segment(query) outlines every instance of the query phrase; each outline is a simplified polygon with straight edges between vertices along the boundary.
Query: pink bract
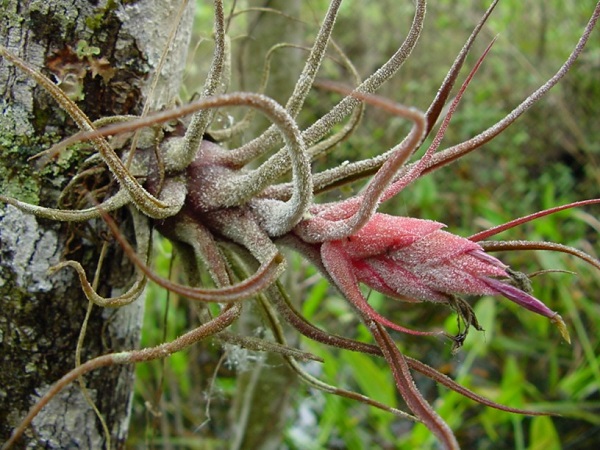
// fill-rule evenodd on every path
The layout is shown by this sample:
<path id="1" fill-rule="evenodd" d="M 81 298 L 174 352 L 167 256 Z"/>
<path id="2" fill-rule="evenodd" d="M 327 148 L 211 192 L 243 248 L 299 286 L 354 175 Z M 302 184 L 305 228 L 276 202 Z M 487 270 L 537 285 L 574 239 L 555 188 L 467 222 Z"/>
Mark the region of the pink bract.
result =
<path id="1" fill-rule="evenodd" d="M 426 301 L 448 303 L 455 295 L 501 295 L 529 310 L 546 317 L 556 318 L 557 314 L 533 296 L 509 283 L 511 278 L 506 265 L 496 258 L 485 253 L 480 245 L 468 239 L 440 230 L 445 225 L 433 221 L 403 217 L 398 217 L 376 213 L 361 230 L 345 239 L 324 242 L 321 246 L 321 254 L 325 267 L 343 293 L 349 297 L 362 296 L 357 283 L 363 283 L 373 289 L 393 298 L 411 302 Z M 366 300 L 357 300 L 354 304 L 366 304 Z"/>

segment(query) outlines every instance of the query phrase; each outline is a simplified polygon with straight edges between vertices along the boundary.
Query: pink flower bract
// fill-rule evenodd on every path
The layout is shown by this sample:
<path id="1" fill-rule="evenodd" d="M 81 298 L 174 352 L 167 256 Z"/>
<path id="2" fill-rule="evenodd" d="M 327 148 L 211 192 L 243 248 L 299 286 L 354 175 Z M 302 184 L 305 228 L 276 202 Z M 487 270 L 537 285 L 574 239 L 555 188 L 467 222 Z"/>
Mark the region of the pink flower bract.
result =
<path id="1" fill-rule="evenodd" d="M 506 265 L 496 258 L 487 254 L 480 245 L 470 240 L 442 230 L 445 225 L 434 221 L 403 217 L 398 217 L 377 213 L 355 234 L 345 239 L 324 242 L 321 247 L 321 254 L 325 267 L 343 293 L 351 299 L 355 305 L 365 306 L 366 302 L 357 286 L 360 282 L 390 297 L 406 301 L 417 302 L 422 301 L 445 302 L 457 295 L 501 295 L 529 310 L 552 319 L 564 331 L 560 316 L 535 297 L 499 278 L 510 278 Z"/>

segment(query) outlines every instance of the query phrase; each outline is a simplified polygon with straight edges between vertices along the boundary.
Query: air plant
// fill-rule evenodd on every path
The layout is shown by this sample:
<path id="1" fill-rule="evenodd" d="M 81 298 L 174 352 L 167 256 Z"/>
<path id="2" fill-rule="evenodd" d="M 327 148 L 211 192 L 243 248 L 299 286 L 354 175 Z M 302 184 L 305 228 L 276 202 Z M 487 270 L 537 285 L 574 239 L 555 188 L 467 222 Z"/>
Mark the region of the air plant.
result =
<path id="1" fill-rule="evenodd" d="M 444 334 L 459 348 L 470 326 L 480 329 L 474 312 L 464 295 L 498 295 L 551 320 L 568 342 L 567 327 L 560 315 L 530 293 L 521 277 L 488 252 L 495 250 L 544 249 L 570 253 L 600 269 L 600 262 L 576 249 L 553 243 L 518 241 L 483 242 L 496 233 L 561 210 L 600 202 L 600 200 L 583 201 L 545 210 L 464 239 L 441 229 L 445 226 L 434 221 L 378 213 L 378 207 L 419 178 L 477 149 L 503 131 L 562 79 L 582 51 L 600 15 L 599 2 L 575 49 L 557 73 L 500 121 L 466 142 L 438 151 L 451 118 L 487 51 L 467 77 L 451 102 L 450 95 L 470 48 L 498 1 L 491 5 L 456 58 L 428 111 L 422 112 L 373 94 L 400 69 L 415 47 L 424 23 L 426 1 L 417 0 L 413 22 L 404 42 L 387 62 L 354 89 L 325 82 L 314 81 L 327 50 L 341 0 L 332 0 L 297 83 L 285 107 L 260 93 L 223 93 L 227 75 L 228 45 L 222 0 L 214 0 L 215 50 L 211 68 L 200 99 L 175 109 L 138 118 L 114 117 L 106 127 L 97 127 L 59 87 L 2 47 L 0 55 L 21 69 L 47 91 L 75 121 L 82 131 L 42 155 L 45 165 L 65 147 L 81 141 L 91 141 L 97 153 L 92 157 L 103 163 L 119 188 L 100 202 L 90 191 L 88 208 L 75 210 L 39 207 L 2 195 L 0 200 L 37 217 L 66 222 L 81 222 L 103 218 L 139 272 L 129 291 L 116 298 L 102 298 L 88 280 L 86 269 L 77 261 L 65 261 L 52 270 L 75 269 L 87 298 L 96 305 L 118 307 L 138 300 L 149 278 L 166 289 L 201 303 L 220 303 L 221 310 L 215 317 L 205 308 L 203 325 L 157 347 L 105 355 L 87 361 L 66 374 L 32 409 L 5 447 L 14 444 L 38 412 L 65 386 L 96 367 L 160 359 L 208 337 L 247 348 L 280 353 L 313 386 L 358 400 L 413 420 L 423 422 L 447 449 L 460 448 L 452 431 L 416 387 L 410 371 L 416 371 L 482 404 L 518 414 L 542 414 L 499 405 L 472 392 L 426 364 L 401 353 L 387 329 L 418 335 Z M 355 393 L 326 385 L 304 373 L 296 361 L 319 358 L 288 346 L 279 328 L 281 320 L 321 344 L 383 357 L 391 369 L 398 390 L 409 410 L 407 414 Z M 366 344 L 323 330 L 302 317 L 276 282 L 286 265 L 281 246 L 295 250 L 312 262 L 352 305 L 377 344 Z M 350 137 L 359 122 L 364 104 L 371 104 L 412 122 L 412 129 L 400 143 L 377 156 L 311 173 L 311 162 Z M 452 307 L 465 325 L 465 331 L 453 337 L 436 331 L 420 331 L 389 320 L 370 305 L 360 289 L 361 283 L 391 298 L 407 302 L 432 302 Z M 215 287 L 186 286 L 163 278 L 151 270 L 151 242 L 153 229 L 194 255 L 182 262 L 191 282 L 202 270 L 208 273 Z M 224 140 L 243 131 L 243 122 L 226 131 L 210 129 L 216 107 L 246 107 L 265 115 L 273 125 L 257 137 L 234 149 L 225 149 Z M 256 296 L 271 319 L 276 342 L 238 336 L 227 329 L 239 316 L 244 304 Z M 302 132 L 296 121 L 308 94 L 315 84 L 321 89 L 343 93 L 343 100 Z M 112 148 L 105 137 L 136 132 L 133 142 L 143 142 L 138 130 L 150 126 L 161 139 L 157 152 L 152 148 Z M 317 203 L 314 195 L 372 176 L 361 193 L 335 203 Z M 134 221 L 135 247 L 127 242 L 110 214 L 126 207 Z M 432 142 L 419 159 L 412 160 L 443 114 L 443 120 Z M 265 161 L 251 169 L 251 164 L 269 154 Z M 86 176 L 82 171 L 72 182 L 77 184 Z M 192 114 L 191 122 L 185 124 L 179 119 Z M 338 132 L 331 131 L 347 119 Z M 170 128 L 160 129 L 160 125 L 169 122 Z"/>

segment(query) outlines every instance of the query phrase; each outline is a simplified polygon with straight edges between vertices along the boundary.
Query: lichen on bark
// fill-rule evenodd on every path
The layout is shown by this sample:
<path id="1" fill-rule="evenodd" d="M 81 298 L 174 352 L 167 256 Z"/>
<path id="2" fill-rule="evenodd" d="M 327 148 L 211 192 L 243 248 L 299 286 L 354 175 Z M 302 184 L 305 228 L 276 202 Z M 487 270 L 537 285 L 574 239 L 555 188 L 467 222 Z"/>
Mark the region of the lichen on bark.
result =
<path id="1" fill-rule="evenodd" d="M 75 364 L 75 348 L 87 305 L 76 277 L 67 268 L 49 277 L 46 269 L 65 257 L 65 252 L 77 248 L 70 256 L 89 263 L 89 270 L 93 270 L 102 240 L 94 237 L 95 223 L 81 227 L 86 236 L 75 235 L 72 228 L 26 215 L 12 207 L 1 205 L 0 212 L 0 359 L 4 369 L 0 372 L 0 441 L 4 441 L 40 395 Z M 148 84 L 170 31 L 166 17 L 175 17 L 179 3 L 148 0 L 124 3 L 111 1 L 29 1 L 7 0 L 0 11 L 0 44 L 50 77 L 58 78 L 49 68 L 49 60 L 71 55 L 81 40 L 100 50 L 98 57 L 109 61 L 113 74 L 108 80 L 88 70 L 81 79 L 83 96 L 78 105 L 92 120 L 116 114 L 138 114 L 141 110 Z M 53 207 L 60 192 L 89 153 L 70 150 L 41 169 L 27 159 L 77 130 L 72 121 L 39 86 L 4 59 L 0 59 L 0 193 L 28 202 Z M 45 408 L 19 444 L 24 448 L 103 448 L 105 440 L 99 422 L 77 386 L 72 386 Z M 109 425 L 114 448 L 121 448 L 126 437 L 133 376 L 133 368 L 125 366 L 99 371 L 85 378 L 90 393 Z M 82 360 L 108 352 L 132 348 L 137 345 L 143 308 L 140 302 L 118 310 L 93 309 L 84 346 Z M 192 13 L 188 13 L 177 40 L 179 48 L 166 63 L 162 81 L 169 86 L 158 104 L 167 104 L 177 91 L 184 62 L 181 58 L 186 52 Z M 116 247 L 109 251 L 110 267 L 105 268 L 100 284 L 105 295 L 126 288 L 134 272 Z M 67 240 L 78 239 L 77 246 Z"/>

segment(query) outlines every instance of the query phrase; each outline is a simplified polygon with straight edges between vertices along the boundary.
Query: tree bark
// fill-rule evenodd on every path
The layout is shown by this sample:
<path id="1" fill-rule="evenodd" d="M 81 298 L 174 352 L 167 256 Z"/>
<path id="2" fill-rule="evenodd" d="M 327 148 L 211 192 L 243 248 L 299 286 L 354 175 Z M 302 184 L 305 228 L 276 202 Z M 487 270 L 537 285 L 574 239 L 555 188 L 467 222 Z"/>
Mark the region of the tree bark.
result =
<path id="1" fill-rule="evenodd" d="M 64 269 L 50 276 L 46 270 L 61 260 L 74 259 L 82 263 L 92 279 L 103 239 L 97 234 L 97 222 L 72 226 L 39 219 L 21 212 L 12 206 L 0 205 L 0 427 L 0 441 L 5 441 L 30 408 L 55 381 L 75 366 L 75 349 L 88 303 L 72 270 Z M 77 0 L 8 0 L 0 10 L 0 42 L 11 52 L 58 81 L 92 120 L 112 115 L 139 114 L 148 93 L 148 87 L 181 2 L 156 0 L 126 2 Z M 40 169 L 27 159 L 77 130 L 73 122 L 39 86 L 4 59 L 0 59 L 0 91 L 2 114 L 0 121 L 0 193 L 20 200 L 56 208 L 58 195 L 90 153 L 71 149 Z M 104 448 L 106 441 L 100 422 L 76 384 L 70 386 L 44 408 L 19 443 L 19 448 Z M 143 307 L 142 298 L 120 309 L 93 308 L 83 347 L 82 361 L 106 353 L 134 348 L 138 343 Z M 113 448 L 122 448 L 126 437 L 132 396 L 133 367 L 123 366 L 100 370 L 86 377 L 87 388 L 109 427 Z M 161 77 L 161 98 L 154 101 L 154 108 L 169 102 L 178 91 L 187 50 L 193 13 L 187 10 Z M 101 294 L 109 296 L 117 294 L 130 285 L 133 271 L 117 247 L 110 247 L 100 280 Z"/>

